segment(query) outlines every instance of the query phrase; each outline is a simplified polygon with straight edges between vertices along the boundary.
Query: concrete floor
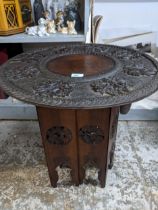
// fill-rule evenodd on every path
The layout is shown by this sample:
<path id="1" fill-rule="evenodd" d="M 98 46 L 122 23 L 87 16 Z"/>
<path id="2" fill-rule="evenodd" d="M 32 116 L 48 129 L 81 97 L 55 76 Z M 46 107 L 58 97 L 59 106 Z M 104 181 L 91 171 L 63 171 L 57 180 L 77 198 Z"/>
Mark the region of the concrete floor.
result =
<path id="1" fill-rule="evenodd" d="M 158 210 L 158 122 L 139 122 L 131 121 L 129 122 L 123 121 L 119 123 L 114 166 L 112 170 L 109 170 L 106 188 L 102 189 L 100 187 L 89 185 L 82 185 L 79 187 L 60 186 L 55 189 L 51 188 L 45 163 L 43 150 L 40 138 L 38 123 L 35 121 L 0 121 L 0 210 L 72 210 Z"/>

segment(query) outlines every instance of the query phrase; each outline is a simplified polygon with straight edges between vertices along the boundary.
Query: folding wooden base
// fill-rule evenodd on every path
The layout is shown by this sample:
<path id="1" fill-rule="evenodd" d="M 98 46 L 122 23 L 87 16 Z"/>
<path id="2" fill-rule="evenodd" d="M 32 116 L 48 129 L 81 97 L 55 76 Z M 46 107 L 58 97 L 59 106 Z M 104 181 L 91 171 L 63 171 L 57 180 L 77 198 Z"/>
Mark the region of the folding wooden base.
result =
<path id="1" fill-rule="evenodd" d="M 72 184 L 78 185 L 84 182 L 85 178 L 85 172 L 88 167 L 94 167 L 98 169 L 98 178 L 101 187 L 105 187 L 105 184 L 107 169 L 112 167 L 115 145 L 116 134 L 118 119 L 119 111 L 119 107 L 103 109 L 79 110 L 57 109 L 47 108 L 41 107 L 37 107 L 38 116 L 41 132 L 48 168 L 51 184 L 53 187 L 57 187 L 58 176 L 56 168 L 59 166 L 62 167 L 67 167 L 71 169 Z"/>

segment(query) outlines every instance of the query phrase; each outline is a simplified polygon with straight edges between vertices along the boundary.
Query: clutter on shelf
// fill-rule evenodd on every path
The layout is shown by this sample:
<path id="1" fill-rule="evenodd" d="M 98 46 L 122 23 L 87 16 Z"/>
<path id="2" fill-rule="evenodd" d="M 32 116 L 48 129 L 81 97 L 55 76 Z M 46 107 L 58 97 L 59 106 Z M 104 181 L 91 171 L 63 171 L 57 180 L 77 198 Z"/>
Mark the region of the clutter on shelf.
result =
<path id="1" fill-rule="evenodd" d="M 2 21 L 0 21 L 0 35 L 9 35 L 24 32 L 29 35 L 42 37 L 44 36 L 48 36 L 52 34 L 58 33 L 75 35 L 83 29 L 83 22 L 81 19 L 82 15 L 80 9 L 81 4 L 81 0 L 44 0 L 46 1 L 39 0 L 35 0 L 31 6 L 30 0 L 0 0 L 0 2 L 2 1 L 0 9 L 0 16 L 2 16 Z M 33 13 L 32 11 L 33 8 Z M 34 19 L 34 24 L 33 22 Z"/>
<path id="2" fill-rule="evenodd" d="M 36 26 L 28 27 L 27 26 L 25 32 L 29 35 L 48 36 L 49 34 L 53 34 L 57 32 L 65 34 L 77 34 L 82 28 L 82 23 L 79 11 L 80 7 L 80 1 L 78 0 L 48 0 L 46 1 L 46 5 L 43 5 L 42 0 L 35 0 L 33 5 L 34 11 L 34 17 Z"/>
<path id="3" fill-rule="evenodd" d="M 41 17 L 38 21 L 38 25 L 36 26 L 26 27 L 26 28 L 25 30 L 28 35 L 37 35 L 41 37 L 44 36 L 49 36 L 49 33 L 47 31 L 47 24 L 48 24 L 46 19 L 42 18 Z"/>

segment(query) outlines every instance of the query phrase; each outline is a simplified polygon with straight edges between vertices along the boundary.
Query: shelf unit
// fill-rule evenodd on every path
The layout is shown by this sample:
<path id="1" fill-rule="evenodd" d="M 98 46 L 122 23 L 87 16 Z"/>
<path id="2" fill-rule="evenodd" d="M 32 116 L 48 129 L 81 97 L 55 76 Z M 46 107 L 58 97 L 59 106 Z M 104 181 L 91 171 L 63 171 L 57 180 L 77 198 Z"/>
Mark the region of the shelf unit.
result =
<path id="1" fill-rule="evenodd" d="M 79 33 L 76 35 L 67 35 L 59 33 L 53 34 L 52 34 L 49 36 L 43 36 L 43 37 L 27 35 L 26 33 L 21 33 L 13 35 L 7 36 L 0 36 L 0 43 L 45 43 L 64 42 L 86 42 L 87 32 L 88 34 L 89 28 L 89 22 L 91 9 L 91 0 L 80 0 L 83 14 L 83 17 L 80 17 L 83 19 L 84 25 L 83 31 Z"/>

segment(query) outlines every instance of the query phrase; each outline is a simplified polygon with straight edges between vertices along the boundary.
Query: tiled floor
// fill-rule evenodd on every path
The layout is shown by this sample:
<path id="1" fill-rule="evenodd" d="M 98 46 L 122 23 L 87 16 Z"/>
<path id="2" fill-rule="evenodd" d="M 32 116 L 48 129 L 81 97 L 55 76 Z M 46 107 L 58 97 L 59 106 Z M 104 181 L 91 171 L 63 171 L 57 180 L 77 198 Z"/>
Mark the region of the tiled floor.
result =
<path id="1" fill-rule="evenodd" d="M 38 124 L 36 121 L 32 122 L 28 121 L 0 121 L 0 210 L 72 210 L 158 210 L 158 122 L 139 122 L 131 121 L 129 122 L 123 121 L 119 123 L 115 160 L 114 166 L 112 170 L 109 170 L 106 188 L 102 189 L 99 187 L 88 185 L 82 185 L 79 187 L 59 187 L 55 189 L 51 188 L 50 185 L 41 142 L 40 137 Z"/>

